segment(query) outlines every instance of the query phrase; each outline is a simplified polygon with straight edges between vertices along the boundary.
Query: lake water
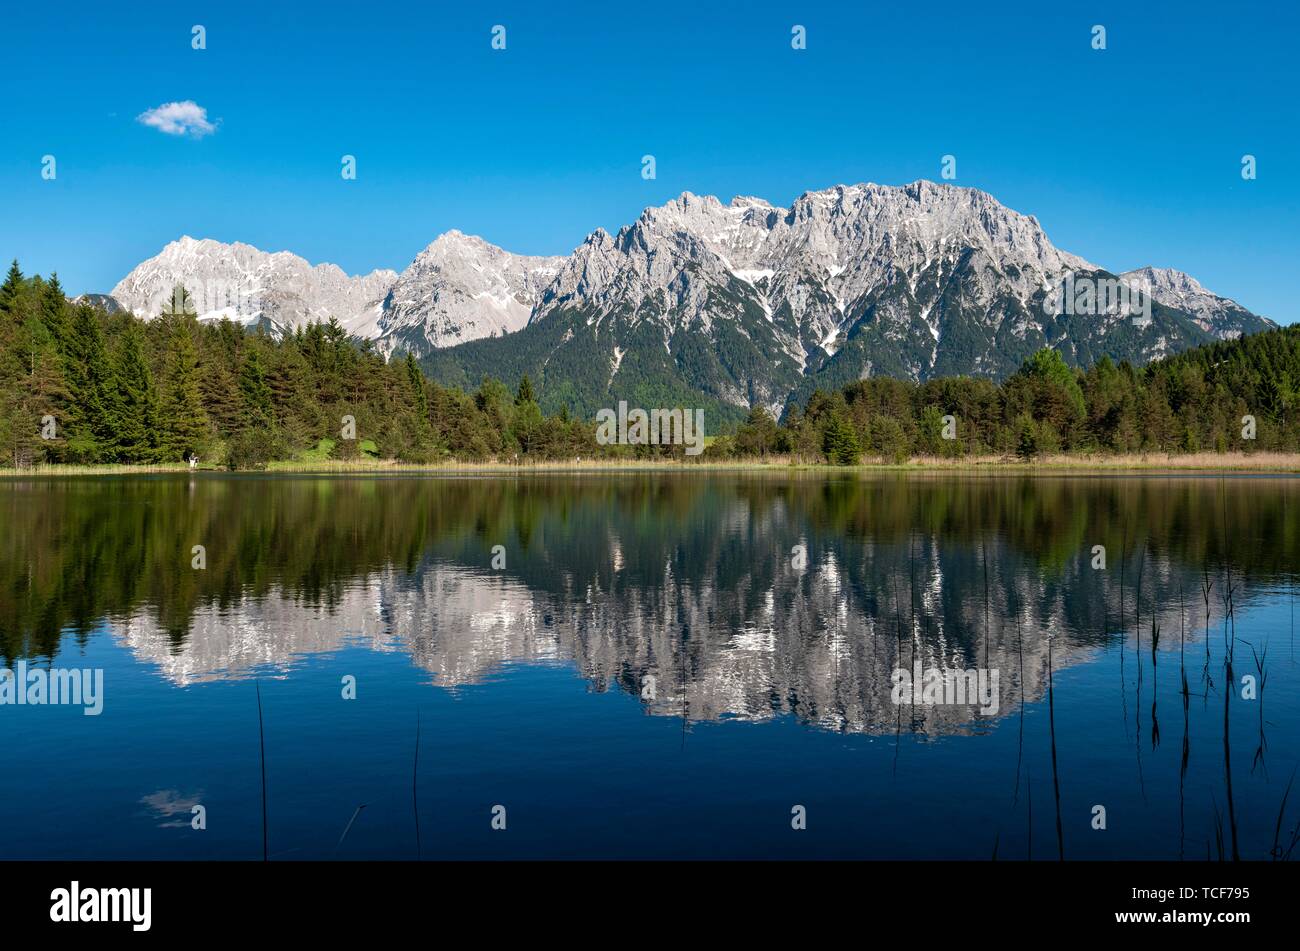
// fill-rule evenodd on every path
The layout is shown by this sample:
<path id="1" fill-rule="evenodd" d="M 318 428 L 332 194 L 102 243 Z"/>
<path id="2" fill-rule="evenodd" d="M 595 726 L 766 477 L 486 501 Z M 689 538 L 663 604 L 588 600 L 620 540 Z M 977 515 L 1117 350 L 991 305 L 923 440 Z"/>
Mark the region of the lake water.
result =
<path id="1" fill-rule="evenodd" d="M 425 858 L 1207 858 L 1269 859 L 1276 837 L 1285 851 L 1300 813 L 1298 790 L 1277 833 L 1279 809 L 1300 753 L 1294 610 L 1300 551 L 1300 481 L 1283 477 L 851 475 L 691 472 L 460 477 L 191 475 L 0 481 L 0 643 L 4 667 L 102 670 L 102 712 L 51 704 L 0 705 L 0 858 L 205 859 Z M 918 667 L 998 679 L 989 703 L 930 703 L 895 682 Z M 265 835 L 258 691 L 265 753 Z"/>

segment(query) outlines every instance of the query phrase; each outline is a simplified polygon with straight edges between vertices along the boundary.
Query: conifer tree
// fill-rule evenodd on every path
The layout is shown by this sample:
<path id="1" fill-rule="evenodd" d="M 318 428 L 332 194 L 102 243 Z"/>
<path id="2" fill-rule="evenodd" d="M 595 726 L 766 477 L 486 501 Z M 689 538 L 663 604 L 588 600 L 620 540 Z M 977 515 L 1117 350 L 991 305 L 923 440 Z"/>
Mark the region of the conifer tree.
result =
<path id="1" fill-rule="evenodd" d="M 269 349 L 266 381 L 271 393 L 274 420 L 293 438 L 295 433 L 303 442 L 319 430 L 326 415 L 325 410 L 316 400 L 308 363 L 291 339 Z M 350 408 L 346 411 L 355 413 L 356 408 Z"/>
<path id="2" fill-rule="evenodd" d="M 62 445 L 61 428 L 66 418 L 67 391 L 64 386 L 61 362 L 52 338 L 40 319 L 30 314 L 14 335 L 13 346 L 0 355 L 0 444 L 3 448 L 3 458 L 16 468 L 40 462 L 48 455 L 57 456 Z"/>
<path id="3" fill-rule="evenodd" d="M 531 381 L 526 373 L 521 378 L 518 388 L 515 400 L 516 405 L 521 405 L 528 402 L 536 402 Z"/>
<path id="4" fill-rule="evenodd" d="M 67 298 L 55 272 L 44 286 L 40 304 L 40 315 L 43 323 L 51 335 L 55 343 L 61 350 L 65 347 L 68 333 L 67 308 Z"/>
<path id="5" fill-rule="evenodd" d="M 235 375 L 222 354 L 209 354 L 207 359 L 201 361 L 202 372 L 201 385 L 202 403 L 212 425 L 221 433 L 230 434 L 238 430 L 240 422 L 241 399 Z"/>
<path id="6" fill-rule="evenodd" d="M 132 321 L 122 336 L 117 361 L 117 371 L 120 395 L 116 431 L 116 448 L 119 458 L 126 462 L 149 463 L 159 461 L 162 436 L 159 423 L 159 396 L 143 350 L 143 335 L 138 324 Z"/>
<path id="7" fill-rule="evenodd" d="M 24 277 L 16 259 L 13 259 L 5 280 L 0 286 L 0 312 L 12 314 L 16 300 L 24 288 Z"/>
<path id="8" fill-rule="evenodd" d="M 266 373 L 264 365 L 256 347 L 249 347 L 240 370 L 239 385 L 243 403 L 241 421 L 243 428 L 270 428 L 274 422 L 272 393 L 266 379 Z"/>
<path id="9" fill-rule="evenodd" d="M 857 435 L 853 427 L 844 417 L 840 411 L 836 410 L 831 412 L 829 424 L 825 433 L 823 449 L 828 459 L 838 465 L 854 465 L 862 452 Z"/>
<path id="10" fill-rule="evenodd" d="M 406 355 L 405 364 L 408 382 L 419 422 L 422 426 L 428 424 L 428 402 L 425 390 L 425 381 L 413 354 L 408 351 Z"/>
<path id="11" fill-rule="evenodd" d="M 173 324 L 168 345 L 164 385 L 162 390 L 160 414 L 162 425 L 161 454 L 166 461 L 180 461 L 190 454 L 196 454 L 205 447 L 209 436 L 208 420 L 203 408 L 200 388 L 197 352 L 190 334 L 189 323 L 182 319 Z"/>
<path id="12" fill-rule="evenodd" d="M 81 305 L 74 310 L 67 346 L 66 372 L 68 387 L 73 403 L 66 447 L 72 459 L 85 462 L 111 461 L 116 443 L 115 430 L 119 396 L 114 368 L 107 351 L 97 311 L 88 305 Z"/>

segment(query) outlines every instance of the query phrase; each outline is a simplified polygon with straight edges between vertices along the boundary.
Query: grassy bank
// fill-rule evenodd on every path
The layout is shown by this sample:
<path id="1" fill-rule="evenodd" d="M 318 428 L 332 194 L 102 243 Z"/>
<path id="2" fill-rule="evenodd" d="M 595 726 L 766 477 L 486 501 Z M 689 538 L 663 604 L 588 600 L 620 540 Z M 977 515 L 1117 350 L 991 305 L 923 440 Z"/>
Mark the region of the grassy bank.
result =
<path id="1" fill-rule="evenodd" d="M 346 461 L 331 459 L 303 459 L 270 463 L 265 471 L 272 473 L 388 473 L 413 472 L 447 473 L 594 472 L 647 471 L 823 470 L 828 472 L 917 471 L 1058 473 L 1065 472 L 1261 472 L 1300 473 L 1300 453 L 1227 453 L 1092 455 L 1055 455 L 1027 461 L 1011 457 L 914 457 L 905 462 L 888 462 L 864 458 L 862 465 L 848 467 L 806 462 L 783 456 L 729 461 L 594 459 L 575 461 L 469 462 L 451 461 L 423 465 L 368 458 Z M 37 477 L 171 473 L 189 472 L 185 464 L 154 465 L 47 465 L 24 469 L 0 468 L 0 477 Z M 200 467 L 199 472 L 225 472 L 211 467 Z"/>

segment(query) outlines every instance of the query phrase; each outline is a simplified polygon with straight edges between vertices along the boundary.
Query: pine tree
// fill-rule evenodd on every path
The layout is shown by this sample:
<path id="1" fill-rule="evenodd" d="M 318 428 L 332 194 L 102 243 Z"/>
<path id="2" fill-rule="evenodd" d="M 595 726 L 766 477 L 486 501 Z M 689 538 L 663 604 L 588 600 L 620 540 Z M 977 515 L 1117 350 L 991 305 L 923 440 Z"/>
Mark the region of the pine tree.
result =
<path id="1" fill-rule="evenodd" d="M 527 374 L 523 374 L 519 384 L 515 402 L 517 406 L 525 403 L 536 402 L 531 381 Z"/>
<path id="2" fill-rule="evenodd" d="M 117 367 L 120 394 L 116 431 L 118 457 L 127 462 L 148 463 L 159 461 L 161 438 L 159 419 L 159 399 L 152 375 L 143 350 L 143 335 L 139 325 L 132 321 L 122 336 L 118 354 Z"/>
<path id="3" fill-rule="evenodd" d="M 169 461 L 178 461 L 205 448 L 209 435 L 209 425 L 202 403 L 197 352 L 190 334 L 188 322 L 181 320 L 174 323 L 168 344 L 165 377 L 160 410 L 162 436 L 160 449 L 162 458 Z"/>
<path id="4" fill-rule="evenodd" d="M 83 305 L 75 309 L 69 333 L 65 365 L 67 381 L 73 404 L 66 447 L 71 458 L 85 462 L 98 462 L 112 459 L 116 440 L 116 421 L 118 405 L 118 393 L 115 369 L 106 349 L 97 311 L 92 307 Z"/>
<path id="5" fill-rule="evenodd" d="M 16 300 L 23 290 L 25 282 L 24 277 L 16 259 L 14 259 L 4 282 L 0 286 L 0 310 L 10 315 L 13 311 Z"/>
<path id="6" fill-rule="evenodd" d="M 425 381 L 413 354 L 408 350 L 405 361 L 407 379 L 411 392 L 418 419 L 422 425 L 426 425 L 428 421 L 428 402 L 425 390 Z"/>
<path id="7" fill-rule="evenodd" d="M 222 354 L 209 354 L 208 358 L 201 362 L 202 371 L 201 386 L 202 403 L 212 425 L 222 434 L 231 434 L 238 430 L 241 417 L 241 400 L 236 377 Z"/>
<path id="8" fill-rule="evenodd" d="M 839 410 L 834 410 L 831 415 L 824 437 L 823 450 L 830 461 L 838 465 L 856 465 L 862 450 L 856 432 Z"/>
<path id="9" fill-rule="evenodd" d="M 44 287 L 40 303 L 40 315 L 42 321 L 60 350 L 66 347 L 68 332 L 67 308 L 68 308 L 66 296 L 58 278 L 57 273 L 53 273 Z"/>
<path id="10" fill-rule="evenodd" d="M 324 417 L 323 408 L 315 401 L 309 365 L 292 340 L 270 349 L 268 366 L 265 373 L 272 400 L 273 416 L 289 438 L 304 442 L 320 430 Z M 349 408 L 348 412 L 355 413 L 355 409 Z"/>
<path id="11" fill-rule="evenodd" d="M 760 405 L 752 407 L 744 424 L 738 428 L 735 441 L 737 449 L 746 455 L 756 455 L 762 457 L 776 450 L 778 431 L 776 421 L 765 407 Z"/>
<path id="12" fill-rule="evenodd" d="M 265 368 L 256 347 L 249 347 L 239 373 L 239 387 L 243 400 L 242 425 L 244 429 L 257 428 L 271 428 L 274 422 L 272 392 L 267 382 Z"/>
<path id="13" fill-rule="evenodd" d="M 14 336 L 12 347 L 0 355 L 0 446 L 5 460 L 16 468 L 34 464 L 48 454 L 57 455 L 62 446 L 61 428 L 66 418 L 67 391 L 64 386 L 61 361 L 51 336 L 38 317 L 30 314 Z"/>

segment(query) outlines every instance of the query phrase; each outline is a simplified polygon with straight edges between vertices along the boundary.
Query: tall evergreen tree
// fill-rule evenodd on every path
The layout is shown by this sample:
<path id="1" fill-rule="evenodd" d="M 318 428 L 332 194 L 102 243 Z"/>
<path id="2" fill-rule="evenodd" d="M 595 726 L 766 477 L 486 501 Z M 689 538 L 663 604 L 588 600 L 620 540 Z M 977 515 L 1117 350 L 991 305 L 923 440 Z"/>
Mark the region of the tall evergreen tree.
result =
<path id="1" fill-rule="evenodd" d="M 209 428 L 201 397 L 197 351 L 191 337 L 189 320 L 175 320 L 169 336 L 164 385 L 162 390 L 160 414 L 162 423 L 161 456 L 165 461 L 178 461 L 205 448 L 209 435 Z"/>
<path id="2" fill-rule="evenodd" d="M 223 353 L 209 354 L 207 359 L 201 361 L 202 374 L 201 385 L 202 402 L 211 424 L 223 433 L 232 433 L 238 430 L 241 416 L 241 398 L 235 374 L 227 363 Z"/>
<path id="3" fill-rule="evenodd" d="M 95 308 L 83 305 L 75 308 L 69 332 L 65 364 L 68 387 L 74 407 L 68 426 L 67 451 L 73 459 L 85 462 L 111 461 L 116 443 L 116 427 L 119 396 L 115 370 L 106 348 L 98 313 Z"/>
<path id="4" fill-rule="evenodd" d="M 406 355 L 405 364 L 408 384 L 410 388 L 415 410 L 422 425 L 428 425 L 428 402 L 425 390 L 425 380 L 413 354 L 408 351 Z"/>
<path id="5" fill-rule="evenodd" d="M 0 286 L 0 311 L 12 314 L 15 301 L 22 292 L 24 287 L 24 277 L 16 259 L 13 259 L 5 280 Z"/>
<path id="6" fill-rule="evenodd" d="M 57 457 L 62 446 L 62 427 L 65 421 L 68 394 L 64 385 L 61 361 L 52 337 L 39 318 L 30 314 L 14 335 L 13 346 L 0 354 L 0 448 L 7 463 L 19 468 L 38 462 L 48 455 Z"/>
<path id="7" fill-rule="evenodd" d="M 117 370 L 119 385 L 118 417 L 116 429 L 116 448 L 118 457 L 126 462 L 151 463 L 159 460 L 162 437 L 159 416 L 159 396 L 143 348 L 143 334 L 138 324 L 133 321 L 122 335 L 117 361 Z"/>
<path id="8" fill-rule="evenodd" d="M 68 307 L 66 296 L 56 273 L 53 273 L 44 287 L 40 304 L 40 315 L 42 321 L 51 334 L 56 345 L 61 349 L 66 347 L 68 331 L 67 311 Z"/>
<path id="9" fill-rule="evenodd" d="M 243 401 L 242 424 L 245 429 L 254 428 L 271 428 L 274 423 L 274 410 L 271 389 L 267 382 L 265 367 L 256 347 L 249 347 L 241 367 L 239 377 L 239 386 Z"/>
<path id="10" fill-rule="evenodd" d="M 853 465 L 857 463 L 861 454 L 861 447 L 856 433 L 852 425 L 847 421 L 842 413 L 837 409 L 830 414 L 829 424 L 825 432 L 823 450 L 830 461 L 838 465 Z"/>
<path id="11" fill-rule="evenodd" d="M 529 402 L 536 402 L 531 381 L 528 375 L 524 374 L 521 378 L 518 388 L 515 400 L 516 405 L 520 405 Z"/>

